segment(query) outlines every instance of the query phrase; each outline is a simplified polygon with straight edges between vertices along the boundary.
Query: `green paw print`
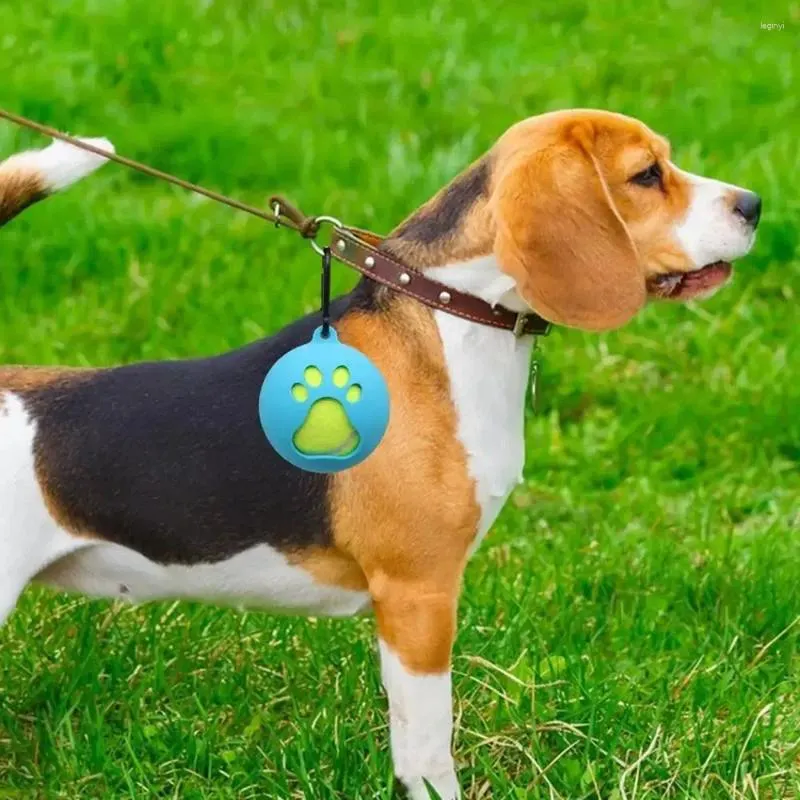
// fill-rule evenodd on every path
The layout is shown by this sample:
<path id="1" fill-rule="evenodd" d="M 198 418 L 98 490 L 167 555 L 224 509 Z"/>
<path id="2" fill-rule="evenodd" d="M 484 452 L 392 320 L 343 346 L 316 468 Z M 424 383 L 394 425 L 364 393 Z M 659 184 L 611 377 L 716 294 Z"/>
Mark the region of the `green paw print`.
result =
<path id="1" fill-rule="evenodd" d="M 350 383 L 351 375 L 345 366 L 336 367 L 330 377 L 331 386 L 323 387 L 325 376 L 316 366 L 308 366 L 303 372 L 303 381 L 294 384 L 291 389 L 293 399 L 300 404 L 310 403 L 306 417 L 293 436 L 293 444 L 304 455 L 322 455 L 347 456 L 355 450 L 361 438 L 351 423 L 344 405 L 358 403 L 361 398 L 361 388 L 358 384 Z"/>

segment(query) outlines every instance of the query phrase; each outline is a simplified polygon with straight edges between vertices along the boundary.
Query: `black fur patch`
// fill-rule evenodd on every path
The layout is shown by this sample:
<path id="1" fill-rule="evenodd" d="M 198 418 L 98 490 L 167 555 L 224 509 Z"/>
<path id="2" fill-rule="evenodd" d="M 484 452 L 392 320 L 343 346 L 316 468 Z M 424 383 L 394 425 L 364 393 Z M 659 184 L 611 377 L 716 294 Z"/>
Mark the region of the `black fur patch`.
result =
<path id="1" fill-rule="evenodd" d="M 84 531 L 133 549 L 157 562 L 190 564 L 223 560 L 261 542 L 286 551 L 331 543 L 327 498 L 329 477 L 296 469 L 276 454 L 264 436 L 258 418 L 258 396 L 264 376 L 277 359 L 293 347 L 306 343 L 320 320 L 318 313 L 297 321 L 270 338 L 213 358 L 165 362 L 143 363 L 99 371 L 79 381 L 54 384 L 24 392 L 37 423 L 36 448 L 37 467 L 48 494 L 71 524 Z M 353 292 L 331 304 L 334 322 L 350 310 L 377 311 L 372 299 L 374 283 L 362 281 Z"/>
<path id="2" fill-rule="evenodd" d="M 457 229 L 463 216 L 479 197 L 487 196 L 490 174 L 488 159 L 484 158 L 450 183 L 439 198 L 434 203 L 425 206 L 400 226 L 391 237 L 416 241 L 427 244 L 433 243 L 445 236 L 452 235 Z"/>

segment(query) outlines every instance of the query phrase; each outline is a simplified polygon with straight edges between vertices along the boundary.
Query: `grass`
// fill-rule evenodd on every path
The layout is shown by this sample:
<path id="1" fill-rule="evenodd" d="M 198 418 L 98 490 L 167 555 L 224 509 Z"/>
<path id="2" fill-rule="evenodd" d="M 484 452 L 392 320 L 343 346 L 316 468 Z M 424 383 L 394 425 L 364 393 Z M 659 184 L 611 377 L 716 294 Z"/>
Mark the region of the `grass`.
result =
<path id="1" fill-rule="evenodd" d="M 311 211 L 333 213 L 356 225 L 385 231 L 481 152 L 514 120 L 545 110 L 572 106 L 605 107 L 636 115 L 671 138 L 680 165 L 758 190 L 766 203 L 758 244 L 730 287 L 703 306 L 651 307 L 623 330 L 600 337 L 559 329 L 544 344 L 541 413 L 529 416 L 526 479 L 468 569 L 454 663 L 458 724 L 455 746 L 463 783 L 473 798 L 790 798 L 800 796 L 800 385 L 800 352 L 797 176 L 800 172 L 796 4 L 762 9 L 734 0 L 723 11 L 693 2 L 573 0 L 552 4 L 373 1 L 318 2 L 30 0 L 0 4 L 1 104 L 76 133 L 110 136 L 120 151 L 257 204 L 280 189 Z M 132 608 L 29 589 L 0 637 L 0 798 L 370 798 L 391 796 L 384 700 L 379 690 L 371 621 L 297 620 L 189 604 L 161 604 Z M 2 232 L 0 283 L 0 362 L 99 364 L 220 352 L 269 333 L 316 304 L 317 261 L 292 235 L 117 167 L 108 167 L 69 193 L 34 208 Z M 40 140 L 0 124 L 0 153 Z M 334 285 L 344 291 L 354 278 L 339 268 Z M 760 22 L 784 22 L 783 31 L 761 31 Z"/>

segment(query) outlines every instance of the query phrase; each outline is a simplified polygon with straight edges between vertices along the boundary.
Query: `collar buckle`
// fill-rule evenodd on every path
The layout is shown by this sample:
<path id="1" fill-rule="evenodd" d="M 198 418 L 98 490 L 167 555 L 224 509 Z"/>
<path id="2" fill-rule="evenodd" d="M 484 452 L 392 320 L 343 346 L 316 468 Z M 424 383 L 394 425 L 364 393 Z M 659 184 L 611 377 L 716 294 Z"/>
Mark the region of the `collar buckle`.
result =
<path id="1" fill-rule="evenodd" d="M 516 313 L 516 318 L 512 329 L 513 335 L 517 338 L 519 338 L 525 334 L 525 329 L 528 317 L 526 313 L 522 312 Z"/>

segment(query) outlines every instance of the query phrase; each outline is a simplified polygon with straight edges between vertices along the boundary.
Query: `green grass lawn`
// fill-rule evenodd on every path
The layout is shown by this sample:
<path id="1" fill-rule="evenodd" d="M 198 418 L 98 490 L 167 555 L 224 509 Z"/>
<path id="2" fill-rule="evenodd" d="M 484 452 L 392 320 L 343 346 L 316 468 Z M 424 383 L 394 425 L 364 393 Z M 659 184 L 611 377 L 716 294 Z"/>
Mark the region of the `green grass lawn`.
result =
<path id="1" fill-rule="evenodd" d="M 559 329 L 545 342 L 540 414 L 528 417 L 526 478 L 468 569 L 454 660 L 458 724 L 456 757 L 471 798 L 791 798 L 800 796 L 800 368 L 798 196 L 800 118 L 797 3 L 759 9 L 739 0 L 716 12 L 694 0 L 531 3 L 203 0 L 29 0 L 0 4 L 0 104 L 80 135 L 106 135 L 124 153 L 257 204 L 281 189 L 309 211 L 335 214 L 352 224 L 385 231 L 489 146 L 509 124 L 533 113 L 570 106 L 603 107 L 635 115 L 671 138 L 679 165 L 758 190 L 765 208 L 757 245 L 727 289 L 702 306 L 652 306 L 627 328 L 603 337 Z M 29 589 L 0 637 L 0 798 L 388 798 L 392 791 L 385 704 L 379 685 L 372 621 L 296 620 L 181 603 L 134 608 Z M 32 209 L 2 232 L 0 255 L 0 362 L 94 364 L 217 353 L 268 334 L 316 304 L 319 264 L 306 244 L 259 221 L 111 165 L 68 193 Z M 0 123 L 0 154 L 43 141 Z M 334 285 L 344 291 L 355 278 L 338 267 Z M 762 31 L 760 22 L 785 23 L 782 31 Z"/>

